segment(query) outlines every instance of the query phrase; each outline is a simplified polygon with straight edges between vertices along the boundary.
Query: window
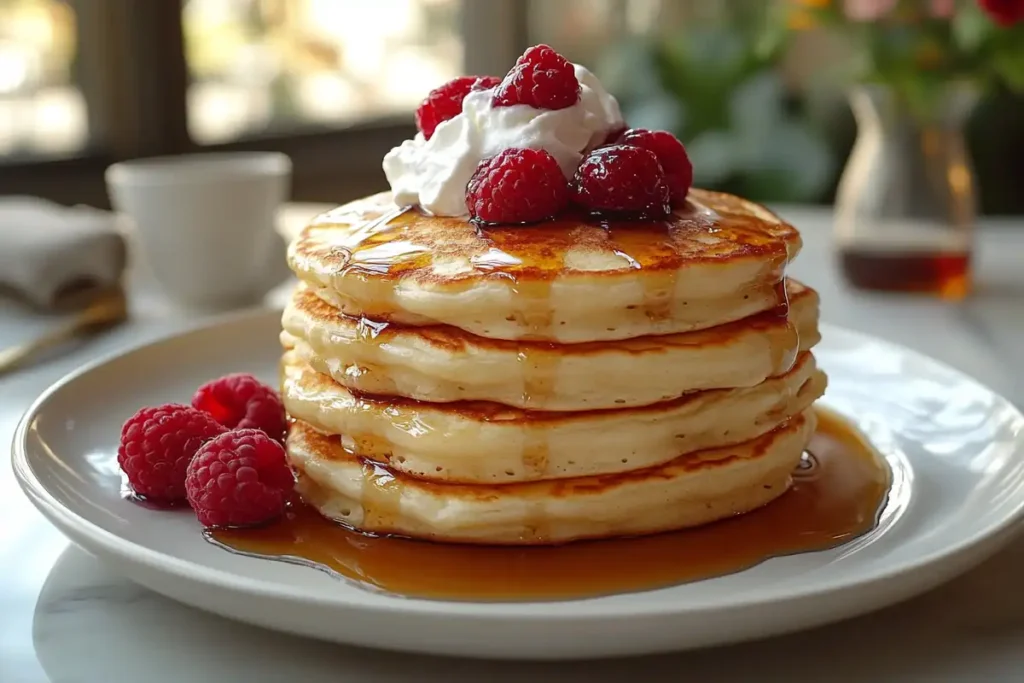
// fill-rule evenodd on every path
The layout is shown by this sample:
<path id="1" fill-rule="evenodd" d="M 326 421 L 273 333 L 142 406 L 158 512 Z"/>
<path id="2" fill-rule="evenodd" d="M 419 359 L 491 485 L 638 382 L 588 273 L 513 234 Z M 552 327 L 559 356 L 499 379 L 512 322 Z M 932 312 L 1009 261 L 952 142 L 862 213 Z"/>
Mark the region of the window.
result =
<path id="1" fill-rule="evenodd" d="M 67 3 L 56 0 L 0 0 L 0 157 L 13 158 L 69 155 L 80 151 L 87 145 L 88 129 L 85 99 L 74 78 L 77 44 L 77 30 L 74 12 Z"/>
<path id="2" fill-rule="evenodd" d="M 5 192 L 37 194 L 67 203 L 107 204 L 102 171 L 117 159 L 205 150 L 268 149 L 283 151 L 293 160 L 292 196 L 299 200 L 338 202 L 386 188 L 380 159 L 391 148 L 414 133 L 413 110 L 429 89 L 461 73 L 502 75 L 527 45 L 545 41 L 574 61 L 589 65 L 618 97 L 632 125 L 674 129 L 693 141 L 705 128 L 715 132 L 733 85 L 715 70 L 741 52 L 735 45 L 748 43 L 735 31 L 693 30 L 707 20 L 733 25 L 742 14 L 756 24 L 769 5 L 762 0 L 731 0 L 726 4 L 697 0 L 0 0 L 0 186 Z M 671 58 L 692 60 L 666 81 L 650 46 L 638 45 L 653 37 L 665 37 Z M 686 30 L 700 38 L 688 49 L 679 49 Z M 721 167 L 703 162 L 702 171 Z"/>
<path id="3" fill-rule="evenodd" d="M 191 82 L 188 91 L 188 128 L 191 138 L 199 144 L 219 143 L 252 136 L 331 127 L 411 112 L 422 98 L 426 84 L 438 84 L 461 74 L 463 58 L 459 27 L 459 2 L 448 0 L 186 0 L 183 10 L 186 55 Z"/>
<path id="4" fill-rule="evenodd" d="M 0 0 L 0 191 L 9 194 L 33 194 L 68 204 L 109 205 L 102 173 L 108 165 L 120 159 L 182 153 L 204 149 L 277 149 L 290 155 L 294 167 L 292 196 L 297 200 L 340 201 L 386 187 L 380 161 L 386 151 L 414 133 L 413 108 L 430 88 L 465 70 L 500 74 L 525 46 L 525 3 L 520 0 Z"/>
<path id="5" fill-rule="evenodd" d="M 631 33 L 646 34 L 657 29 L 661 15 L 672 10 L 663 0 L 606 0 L 570 1 L 530 0 L 528 18 L 529 44 L 544 43 L 555 46 L 570 60 L 597 68 L 607 48 Z"/>
<path id="6" fill-rule="evenodd" d="M 38 195 L 68 204 L 109 205 L 103 178 L 105 167 L 120 159 L 208 150 L 281 150 L 293 160 L 292 196 L 298 200 L 337 202 L 386 188 L 380 158 L 414 132 L 413 109 L 429 89 L 460 73 L 502 75 L 527 45 L 546 41 L 574 61 L 590 66 L 618 97 L 631 125 L 675 129 L 700 159 L 698 183 L 762 198 L 785 198 L 775 182 L 733 187 L 721 178 L 758 174 L 757 159 L 722 145 L 732 93 L 759 63 L 751 38 L 780 0 L 307 0 L 0 0 L 0 193 Z M 853 133 L 843 100 L 803 92 L 810 71 L 824 72 L 831 43 L 820 33 L 806 51 L 779 66 L 772 63 L 776 107 L 801 118 L 813 104 L 815 120 L 806 123 L 827 134 L 834 158 L 842 161 Z M 1006 105 L 997 100 L 983 110 L 973 136 L 984 201 L 997 210 L 1020 210 L 1021 198 L 1012 181 L 1020 175 L 1005 142 L 1021 140 L 1020 97 Z M 828 199 L 833 173 L 803 171 L 828 186 L 820 192 L 802 189 L 797 199 Z"/>

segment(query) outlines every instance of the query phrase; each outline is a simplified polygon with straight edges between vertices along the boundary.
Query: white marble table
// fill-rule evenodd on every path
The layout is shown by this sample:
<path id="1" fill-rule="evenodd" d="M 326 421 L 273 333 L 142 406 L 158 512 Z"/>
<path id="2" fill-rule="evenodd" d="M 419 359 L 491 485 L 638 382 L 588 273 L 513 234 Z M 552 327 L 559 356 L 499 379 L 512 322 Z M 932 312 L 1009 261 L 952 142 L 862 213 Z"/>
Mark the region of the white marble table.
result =
<path id="1" fill-rule="evenodd" d="M 1024 681 L 1024 595 L 1018 578 L 1024 573 L 1024 538 L 969 574 L 915 600 L 863 618 L 792 636 L 725 648 L 634 660 L 559 664 L 516 664 L 435 659 L 348 648 L 290 637 L 231 622 L 173 603 L 127 581 L 67 541 L 36 512 L 17 488 L 7 458 L 0 459 L 0 683 L 261 682 L 280 681 L 323 682 L 526 681 L 763 681 L 856 683 L 860 682 Z M 879 335 L 929 353 L 973 375 L 1024 406 L 1024 223 L 986 221 L 979 237 L 978 293 L 966 303 L 954 305 L 918 298 L 853 294 L 838 280 L 829 255 L 829 217 L 825 211 L 783 207 L 779 210 L 803 230 L 807 247 L 792 271 L 823 294 L 823 319 Z M 0 380 L 0 442 L 9 443 L 16 422 L 29 402 L 51 382 L 96 355 L 172 331 L 191 316 L 173 310 L 152 295 L 135 298 L 132 322 L 66 355 Z M 0 303 L 0 347 L 35 334 L 47 323 Z M 300 220 L 309 209 L 296 206 L 291 215 Z"/>

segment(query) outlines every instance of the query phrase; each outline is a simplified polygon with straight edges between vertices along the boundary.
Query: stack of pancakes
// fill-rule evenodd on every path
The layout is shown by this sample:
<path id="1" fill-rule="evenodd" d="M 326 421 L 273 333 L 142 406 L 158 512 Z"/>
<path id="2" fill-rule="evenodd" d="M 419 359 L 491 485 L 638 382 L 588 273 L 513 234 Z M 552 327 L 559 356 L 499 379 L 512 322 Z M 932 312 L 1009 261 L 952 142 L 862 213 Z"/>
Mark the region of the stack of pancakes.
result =
<path id="1" fill-rule="evenodd" d="M 701 524 L 760 507 L 784 493 L 816 424 L 812 407 L 827 383 L 810 350 L 818 340 L 816 292 L 785 277 L 785 267 L 800 249 L 799 232 L 762 207 L 729 195 L 691 190 L 689 206 L 663 221 L 598 223 L 574 217 L 532 226 L 477 227 L 463 219 L 429 216 L 413 208 L 396 208 L 387 194 L 376 195 L 324 213 L 291 244 L 288 262 L 301 281 L 283 315 L 282 395 L 292 423 L 287 448 L 302 497 L 324 515 L 362 531 L 452 542 L 538 544 L 670 530 Z"/>

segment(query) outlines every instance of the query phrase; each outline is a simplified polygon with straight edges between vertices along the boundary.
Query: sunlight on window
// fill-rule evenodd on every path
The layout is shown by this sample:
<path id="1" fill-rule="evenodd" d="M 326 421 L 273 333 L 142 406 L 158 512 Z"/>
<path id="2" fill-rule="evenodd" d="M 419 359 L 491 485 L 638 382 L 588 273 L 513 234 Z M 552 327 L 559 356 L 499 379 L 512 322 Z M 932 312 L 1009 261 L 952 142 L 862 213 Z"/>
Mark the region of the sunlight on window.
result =
<path id="1" fill-rule="evenodd" d="M 530 44 L 543 43 L 552 45 L 572 61 L 594 67 L 599 64 L 609 45 L 613 45 L 629 34 L 645 35 L 655 33 L 666 21 L 674 19 L 675 9 L 662 0 L 561 0 L 555 3 L 548 0 L 529 0 L 528 27 Z"/>
<path id="2" fill-rule="evenodd" d="M 187 59 L 192 82 L 188 95 L 188 123 L 193 140 L 208 144 L 256 134 L 271 134 L 304 127 L 345 124 L 390 114 L 412 111 L 429 89 L 461 73 L 462 43 L 459 34 L 459 0 L 202 0 L 187 0 L 183 9 Z"/>
<path id="3" fill-rule="evenodd" d="M 23 156 L 66 155 L 82 149 L 87 142 L 88 126 L 85 99 L 75 83 L 74 66 L 77 39 L 75 17 L 67 2 L 56 0 L 0 0 L 0 159 Z"/>

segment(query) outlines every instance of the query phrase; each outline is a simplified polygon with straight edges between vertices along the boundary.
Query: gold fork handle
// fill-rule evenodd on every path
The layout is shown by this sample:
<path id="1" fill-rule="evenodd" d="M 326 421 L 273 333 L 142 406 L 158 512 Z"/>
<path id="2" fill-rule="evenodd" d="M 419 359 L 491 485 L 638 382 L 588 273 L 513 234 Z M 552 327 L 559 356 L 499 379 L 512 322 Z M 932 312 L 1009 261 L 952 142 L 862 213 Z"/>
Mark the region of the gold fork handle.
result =
<path id="1" fill-rule="evenodd" d="M 77 314 L 71 321 L 42 336 L 19 345 L 0 350 L 0 375 L 8 373 L 21 366 L 32 357 L 45 350 L 67 342 L 91 330 L 106 327 L 123 321 L 127 315 L 127 307 L 123 294 L 116 294 L 105 298 Z"/>

